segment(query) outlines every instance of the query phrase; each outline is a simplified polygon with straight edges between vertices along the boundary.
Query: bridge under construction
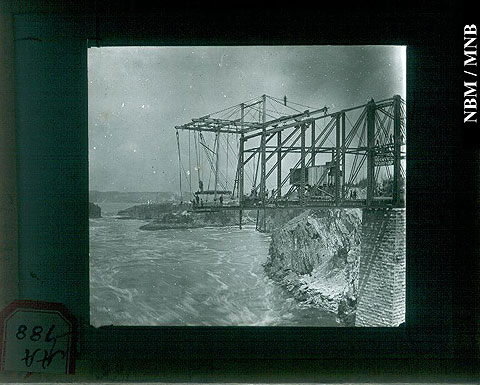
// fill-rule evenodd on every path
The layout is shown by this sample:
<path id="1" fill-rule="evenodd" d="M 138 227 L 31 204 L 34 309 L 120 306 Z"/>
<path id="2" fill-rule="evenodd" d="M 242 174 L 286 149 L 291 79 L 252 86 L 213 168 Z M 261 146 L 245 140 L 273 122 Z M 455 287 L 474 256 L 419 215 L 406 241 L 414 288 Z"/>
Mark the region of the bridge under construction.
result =
<path id="1" fill-rule="evenodd" d="M 175 127 L 176 131 L 181 195 L 190 199 L 193 211 L 238 210 L 242 224 L 242 210 L 258 210 L 294 208 L 371 208 L 405 207 L 405 146 L 406 142 L 405 103 L 400 96 L 378 101 L 371 100 L 362 105 L 333 112 L 326 107 L 314 108 L 290 101 L 287 97 L 279 98 L 263 95 L 246 102 L 192 120 L 185 124 Z"/>

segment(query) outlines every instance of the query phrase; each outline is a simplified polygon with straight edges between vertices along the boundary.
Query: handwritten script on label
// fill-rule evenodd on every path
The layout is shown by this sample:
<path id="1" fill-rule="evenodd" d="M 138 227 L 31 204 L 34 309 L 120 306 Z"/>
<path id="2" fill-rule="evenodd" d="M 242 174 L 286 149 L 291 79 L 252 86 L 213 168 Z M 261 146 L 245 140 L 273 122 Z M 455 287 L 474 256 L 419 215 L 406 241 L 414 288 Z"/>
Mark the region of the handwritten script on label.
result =
<path id="1" fill-rule="evenodd" d="M 68 351 L 62 350 L 56 350 L 57 337 L 63 337 L 66 335 L 58 336 L 52 336 L 52 333 L 56 326 L 52 324 L 45 337 L 45 342 L 52 342 L 50 350 L 43 349 L 43 359 L 41 356 L 42 349 L 38 348 L 31 352 L 27 347 L 25 350 L 25 356 L 20 360 L 25 362 L 26 367 L 30 368 L 36 357 L 38 352 L 41 358 L 35 361 L 42 363 L 42 368 L 45 369 L 49 367 L 56 355 L 61 355 L 61 359 L 65 359 Z M 43 330 L 43 326 L 34 326 L 29 339 L 34 342 L 40 341 L 42 337 L 41 334 Z M 19 325 L 16 337 L 17 339 L 22 340 L 26 337 L 26 332 L 28 328 L 26 325 Z"/>
<path id="2" fill-rule="evenodd" d="M 42 309 L 38 308 L 18 307 L 2 318 L 2 370 L 9 370 L 35 372 L 62 373 L 71 373 L 74 352 L 75 330 L 75 321 L 64 315 L 61 311 L 50 306 Z"/>

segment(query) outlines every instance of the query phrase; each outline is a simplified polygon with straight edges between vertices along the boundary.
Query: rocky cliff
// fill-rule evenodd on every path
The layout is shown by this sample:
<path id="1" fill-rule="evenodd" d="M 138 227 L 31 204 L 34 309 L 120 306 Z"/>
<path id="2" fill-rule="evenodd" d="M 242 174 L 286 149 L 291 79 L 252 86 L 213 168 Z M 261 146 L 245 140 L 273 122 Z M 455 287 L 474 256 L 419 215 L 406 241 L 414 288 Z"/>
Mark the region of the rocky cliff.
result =
<path id="1" fill-rule="evenodd" d="M 101 218 L 101 207 L 95 204 L 96 203 L 89 202 L 89 218 Z"/>
<path id="2" fill-rule="evenodd" d="M 305 212 L 305 208 L 291 208 L 289 209 L 267 209 L 266 213 L 265 224 L 265 230 L 263 227 L 263 218 L 264 214 L 262 209 L 258 211 L 258 230 L 264 232 L 268 233 L 272 233 L 280 229 L 289 221 L 296 217 Z"/>
<path id="3" fill-rule="evenodd" d="M 268 258 L 264 266 L 266 273 L 294 295 L 297 299 L 315 307 L 321 308 L 337 314 L 339 321 L 346 325 L 353 325 L 354 321 L 357 297 L 361 227 L 361 211 L 356 209 L 318 209 L 316 210 L 307 210 L 289 221 L 272 233 L 272 239 Z"/>

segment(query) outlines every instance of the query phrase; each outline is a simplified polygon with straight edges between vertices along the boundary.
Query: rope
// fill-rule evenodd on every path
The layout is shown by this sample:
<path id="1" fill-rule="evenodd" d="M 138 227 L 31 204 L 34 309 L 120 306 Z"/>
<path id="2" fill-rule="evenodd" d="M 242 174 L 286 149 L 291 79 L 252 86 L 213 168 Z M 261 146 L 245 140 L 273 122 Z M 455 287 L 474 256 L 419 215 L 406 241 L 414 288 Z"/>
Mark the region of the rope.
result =
<path id="1" fill-rule="evenodd" d="M 242 107 L 238 106 L 232 111 L 233 112 L 228 115 L 225 114 L 223 118 L 223 119 L 227 120 L 231 118 L 232 115 L 237 114 L 240 110 L 240 108 Z"/>
<path id="2" fill-rule="evenodd" d="M 245 112 L 244 117 L 247 117 L 247 115 L 250 115 L 252 118 L 254 122 L 258 122 L 257 119 L 258 118 L 254 115 L 253 114 L 251 110 L 249 110 Z"/>
<path id="3" fill-rule="evenodd" d="M 211 154 L 206 151 L 205 150 L 206 157 L 207 155 L 207 160 L 210 166 L 210 171 L 207 189 L 210 189 L 210 187 L 212 172 L 215 173 L 215 168 L 213 159 Z M 210 149 L 207 145 L 203 143 L 205 140 L 202 134 L 200 132 L 200 142 L 203 146 L 214 154 L 216 153 Z M 220 184 L 221 188 L 225 190 L 227 190 L 225 185 L 221 182 L 219 177 L 216 183 Z M 219 176 L 224 177 L 223 172 L 222 174 L 219 170 Z M 213 144 L 216 145 L 216 142 Z"/>
<path id="4" fill-rule="evenodd" d="M 189 131 L 188 142 L 188 152 L 189 156 L 188 159 L 189 167 L 188 169 L 189 173 L 189 177 L 190 193 L 192 193 L 192 189 L 191 187 L 192 185 L 191 180 L 192 182 L 192 178 L 191 173 L 192 175 L 191 168 L 191 131 Z"/>
<path id="5" fill-rule="evenodd" d="M 183 202 L 182 185 L 182 181 L 181 162 L 180 146 L 179 141 L 179 133 L 177 129 L 176 133 L 177 147 L 178 152 L 179 170 L 179 184 L 180 192 L 181 202 Z"/>
<path id="6" fill-rule="evenodd" d="M 239 105 L 234 105 L 221 110 L 217 111 L 208 115 L 212 116 L 210 115 L 215 115 L 228 110 L 237 107 L 239 107 Z M 251 99 L 246 101 L 244 104 L 248 103 L 256 99 L 259 99 L 259 97 L 255 97 Z"/>
<path id="7" fill-rule="evenodd" d="M 186 179 L 188 183 L 189 181 L 187 177 L 188 175 L 186 170 L 183 164 L 183 162 L 181 162 L 181 169 L 185 175 L 185 179 Z M 192 190 L 190 182 L 189 184 L 189 190 L 191 194 L 192 192 Z"/>
<path id="8" fill-rule="evenodd" d="M 275 106 L 272 102 L 271 98 L 269 98 L 267 99 L 272 107 L 279 116 L 281 116 L 281 115 L 278 111 Z"/>
<path id="9" fill-rule="evenodd" d="M 259 121 L 263 120 L 262 119 L 262 116 L 263 112 L 261 108 L 260 107 L 252 106 L 251 108 L 257 112 L 259 113 Z M 266 117 L 267 116 L 274 119 L 276 118 L 276 116 L 266 113 Z M 269 111 L 271 110 L 267 110 L 265 111 Z"/>
<path id="10" fill-rule="evenodd" d="M 194 132 L 194 140 L 196 157 L 197 167 L 198 182 L 200 182 L 201 178 L 200 169 L 200 158 L 198 152 L 198 146 L 197 144 L 198 140 L 195 130 Z"/>
<path id="11" fill-rule="evenodd" d="M 352 129 L 348 135 L 347 134 L 346 143 L 346 147 L 348 148 L 352 142 L 356 135 L 360 142 L 360 138 L 358 136 L 358 130 L 360 126 L 360 125 L 364 118 L 366 114 L 366 109 L 364 109 L 358 118 L 354 126 L 353 124 L 352 124 L 347 114 L 345 114 L 346 118 L 352 127 Z"/>
<path id="12" fill-rule="evenodd" d="M 358 165 L 358 170 L 355 170 L 356 165 L 359 157 L 359 153 L 355 154 L 355 155 L 352 167 L 351 175 L 348 183 L 351 184 L 355 181 L 358 174 L 363 164 L 363 162 L 366 158 L 366 156 L 363 156 L 359 166 Z M 358 146 L 361 147 L 363 143 L 363 141 L 365 134 L 366 119 L 363 119 L 364 125 L 363 123 L 362 131 L 360 137 Z"/>
<path id="13" fill-rule="evenodd" d="M 229 159 L 228 154 L 229 156 L 228 145 L 229 137 L 227 133 L 226 135 L 227 146 L 226 153 L 226 186 L 228 186 L 228 173 Z M 227 189 L 228 191 L 228 188 Z"/>

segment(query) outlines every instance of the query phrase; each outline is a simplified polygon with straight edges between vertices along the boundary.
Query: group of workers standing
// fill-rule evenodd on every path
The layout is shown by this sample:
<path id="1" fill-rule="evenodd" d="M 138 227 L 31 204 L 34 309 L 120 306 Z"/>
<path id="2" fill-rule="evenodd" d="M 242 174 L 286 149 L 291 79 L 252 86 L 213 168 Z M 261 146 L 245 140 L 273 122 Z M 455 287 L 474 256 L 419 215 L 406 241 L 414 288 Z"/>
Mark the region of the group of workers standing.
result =
<path id="1" fill-rule="evenodd" d="M 200 196 L 201 191 L 194 192 L 194 197 L 191 201 L 193 208 L 202 208 L 205 206 L 209 205 L 208 202 L 203 200 Z M 244 198 L 251 200 L 256 201 L 261 199 L 260 195 L 255 188 L 252 188 L 249 196 Z M 348 191 L 347 195 L 350 200 L 357 200 L 358 196 L 357 189 L 353 188 Z M 317 188 L 311 188 L 309 189 L 306 185 L 306 194 L 316 196 L 316 194 L 321 193 L 321 190 Z M 218 198 L 214 198 L 213 203 L 214 206 L 223 206 L 224 202 L 224 198 L 221 194 Z M 271 198 L 274 198 L 276 191 L 275 189 L 271 189 Z M 266 197 L 268 200 L 268 190 L 266 193 Z"/>
<path id="2" fill-rule="evenodd" d="M 201 198 L 200 199 L 199 192 L 195 192 L 194 195 L 194 199 L 193 199 L 190 201 L 194 209 L 198 207 L 202 208 L 208 203 Z M 223 206 L 224 200 L 223 196 L 221 194 L 220 197 L 218 199 L 218 204 L 221 206 Z M 214 198 L 214 205 L 217 205 L 217 198 Z"/>

